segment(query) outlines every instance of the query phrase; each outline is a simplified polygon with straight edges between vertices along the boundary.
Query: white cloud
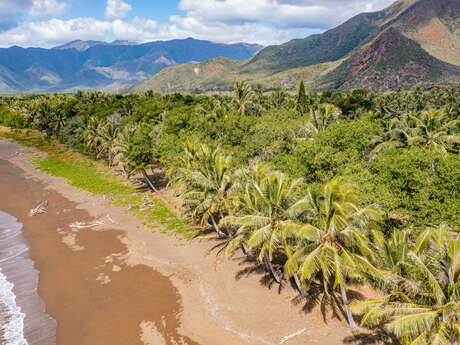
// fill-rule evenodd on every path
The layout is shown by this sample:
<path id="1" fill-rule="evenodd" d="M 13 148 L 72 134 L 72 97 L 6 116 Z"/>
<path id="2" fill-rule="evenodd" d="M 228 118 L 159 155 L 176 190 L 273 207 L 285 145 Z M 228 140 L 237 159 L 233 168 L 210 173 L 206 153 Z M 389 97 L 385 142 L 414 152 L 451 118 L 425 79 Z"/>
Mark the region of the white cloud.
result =
<path id="1" fill-rule="evenodd" d="M 217 42 L 260 42 L 267 44 L 286 40 L 292 37 L 292 32 L 285 30 L 277 30 L 255 23 L 248 23 L 235 27 L 223 23 L 219 24 L 205 25 L 192 18 L 172 17 L 169 24 L 158 24 L 154 20 L 136 18 L 130 21 L 116 20 L 112 21 L 98 20 L 91 18 L 77 18 L 69 20 L 52 19 L 33 23 L 23 23 L 15 28 L 0 34 L 0 47 L 7 47 L 13 44 L 26 47 L 51 47 L 74 40 L 104 40 L 110 37 L 122 40 L 129 40 L 143 42 L 191 37 L 210 40 Z"/>
<path id="2" fill-rule="evenodd" d="M 108 19 L 122 19 L 126 17 L 127 15 L 132 9 L 131 5 L 130 5 L 126 3 L 121 0 L 107 0 L 107 4 L 105 13 L 105 17 Z"/>
<path id="3" fill-rule="evenodd" d="M 66 2 L 53 0 L 33 0 L 33 6 L 29 9 L 28 14 L 33 17 L 37 17 L 42 18 L 49 17 L 58 16 L 62 14 L 67 10 L 69 6 Z"/>
<path id="4" fill-rule="evenodd" d="M 364 11 L 371 11 L 381 9 L 391 4 L 395 0 L 250 0 L 202 0 L 198 1 L 194 0 L 181 0 L 179 6 L 180 9 L 187 12 L 187 17 L 191 17 L 205 23 L 210 22 L 223 22 L 231 24 L 235 24 L 249 22 L 268 22 L 279 28 L 294 28 L 296 27 L 325 29 L 342 22 L 354 15 Z"/>
<path id="5" fill-rule="evenodd" d="M 32 0 L 0 0 L 0 32 L 10 29 L 18 24 L 21 14 L 28 8 L 32 5 Z"/>
<path id="6" fill-rule="evenodd" d="M 76 39 L 89 40 L 105 40 L 110 39 L 129 40 L 141 42 L 191 37 L 219 42 L 242 42 L 259 43 L 265 45 L 281 43 L 293 38 L 304 37 L 306 32 L 318 32 L 334 26 L 360 12 L 381 9 L 393 1 L 391 0 L 193 0 L 181 0 L 179 7 L 187 13 L 183 16 L 171 16 L 168 23 L 158 23 L 152 19 L 135 18 L 128 20 L 123 19 L 132 7 L 120 0 L 107 0 L 106 21 L 93 18 L 76 18 L 68 20 L 53 19 L 36 22 L 17 23 L 15 27 L 10 27 L 2 32 L 0 15 L 0 46 L 4 47 L 13 45 L 51 47 Z M 59 3 L 55 0 L 32 0 L 36 3 Z M 25 9 L 28 0 L 14 0 L 18 3 L 22 2 Z M 0 14 L 4 3 L 11 0 L 0 0 Z"/>

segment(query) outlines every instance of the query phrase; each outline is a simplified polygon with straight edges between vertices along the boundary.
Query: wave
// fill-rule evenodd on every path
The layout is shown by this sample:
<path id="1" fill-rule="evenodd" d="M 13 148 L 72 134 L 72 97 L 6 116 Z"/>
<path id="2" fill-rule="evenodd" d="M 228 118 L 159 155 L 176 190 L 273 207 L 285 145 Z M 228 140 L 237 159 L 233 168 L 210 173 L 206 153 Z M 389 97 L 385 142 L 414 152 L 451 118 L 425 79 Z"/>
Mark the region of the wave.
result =
<path id="1" fill-rule="evenodd" d="M 55 345 L 56 325 L 55 320 L 45 313 L 45 305 L 37 293 L 39 272 L 34 267 L 34 263 L 29 257 L 29 248 L 22 234 L 22 224 L 18 222 L 16 218 L 0 210 L 0 343 L 7 345 Z"/>

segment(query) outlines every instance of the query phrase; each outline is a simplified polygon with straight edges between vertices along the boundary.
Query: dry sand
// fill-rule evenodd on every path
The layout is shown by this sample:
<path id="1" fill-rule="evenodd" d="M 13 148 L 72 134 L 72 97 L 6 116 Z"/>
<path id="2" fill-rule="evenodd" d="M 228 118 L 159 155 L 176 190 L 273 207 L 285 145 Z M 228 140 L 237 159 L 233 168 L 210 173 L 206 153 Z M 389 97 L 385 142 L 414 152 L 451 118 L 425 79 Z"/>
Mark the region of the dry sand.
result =
<path id="1" fill-rule="evenodd" d="M 332 308 L 326 308 L 326 323 L 318 305 L 300 297 L 290 285 L 280 288 L 259 268 L 239 254 L 232 259 L 217 255 L 221 242 L 214 238 L 186 242 L 144 227 L 138 219 L 125 213 L 125 209 L 111 205 L 101 196 L 95 196 L 68 185 L 64 179 L 52 177 L 36 170 L 31 163 L 31 156 L 26 149 L 0 138 L 0 187 L 2 191 L 0 198 L 0 208 L 18 218 L 24 225 L 24 234 L 31 244 L 31 256 L 40 272 L 39 293 L 46 303 L 48 313 L 57 320 L 57 345 L 86 344 L 187 344 L 216 345 L 279 344 L 283 338 L 305 328 L 305 332 L 288 340 L 283 344 L 373 344 L 375 339 L 366 337 L 359 339 L 353 337 L 342 314 L 332 315 Z M 26 216 L 30 209 L 43 198 L 49 201 L 48 213 L 32 217 Z M 104 225 L 82 229 L 69 228 L 70 224 L 77 221 L 92 223 L 105 218 Z"/>

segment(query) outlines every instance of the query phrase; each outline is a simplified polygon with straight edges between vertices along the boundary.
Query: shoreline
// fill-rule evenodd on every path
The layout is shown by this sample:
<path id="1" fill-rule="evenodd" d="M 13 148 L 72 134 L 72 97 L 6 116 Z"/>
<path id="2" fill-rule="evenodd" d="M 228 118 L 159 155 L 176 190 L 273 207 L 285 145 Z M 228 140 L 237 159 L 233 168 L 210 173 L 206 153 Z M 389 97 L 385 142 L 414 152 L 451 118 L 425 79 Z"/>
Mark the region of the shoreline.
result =
<path id="1" fill-rule="evenodd" d="M 108 215 L 117 223 L 108 225 L 108 229 L 118 232 L 116 236 L 127 250 L 120 259 L 126 267 L 146 266 L 149 270 L 154 270 L 167 277 L 178 292 L 182 307 L 179 313 L 178 331 L 202 345 L 278 344 L 284 337 L 306 328 L 304 333 L 286 343 L 289 344 L 329 344 L 355 343 L 343 317 L 331 319 L 329 310 L 327 316 L 328 324 L 324 323 L 322 314 L 316 310 L 320 306 L 313 306 L 314 312 L 308 311 L 308 304 L 299 298 L 295 290 L 288 286 L 279 291 L 279 287 L 266 278 L 264 272 L 239 254 L 231 259 L 216 255 L 218 249 L 210 249 L 220 243 L 214 237 L 184 243 L 171 236 L 160 233 L 161 225 L 154 232 L 143 226 L 141 221 L 132 216 L 126 214 L 126 209 L 111 205 L 101 196 L 91 194 L 69 186 L 64 179 L 50 176 L 36 170 L 31 162 L 31 157 L 26 154 L 5 157 L 9 162 L 23 171 L 26 178 L 41 183 L 46 190 L 60 195 L 73 203 L 77 210 L 86 212 L 92 220 Z M 8 152 L 24 152 L 31 151 L 0 138 L 0 147 L 9 146 Z M 142 339 L 145 344 L 162 344 L 157 340 L 148 339 L 145 333 Z M 102 234 L 106 231 L 107 225 L 101 227 Z M 100 232 L 99 228 L 88 232 Z"/>

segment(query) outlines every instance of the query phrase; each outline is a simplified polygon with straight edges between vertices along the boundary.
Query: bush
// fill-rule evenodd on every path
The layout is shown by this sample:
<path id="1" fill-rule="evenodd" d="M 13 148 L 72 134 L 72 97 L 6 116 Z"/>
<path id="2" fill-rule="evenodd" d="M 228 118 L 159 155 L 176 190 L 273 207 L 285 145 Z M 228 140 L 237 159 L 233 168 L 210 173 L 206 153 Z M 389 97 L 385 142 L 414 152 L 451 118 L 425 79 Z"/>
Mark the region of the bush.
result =
<path id="1" fill-rule="evenodd" d="M 20 113 L 11 111 L 7 109 L 4 107 L 0 106 L 0 124 L 4 126 L 19 129 L 23 129 L 27 127 L 27 123 L 23 116 Z"/>

